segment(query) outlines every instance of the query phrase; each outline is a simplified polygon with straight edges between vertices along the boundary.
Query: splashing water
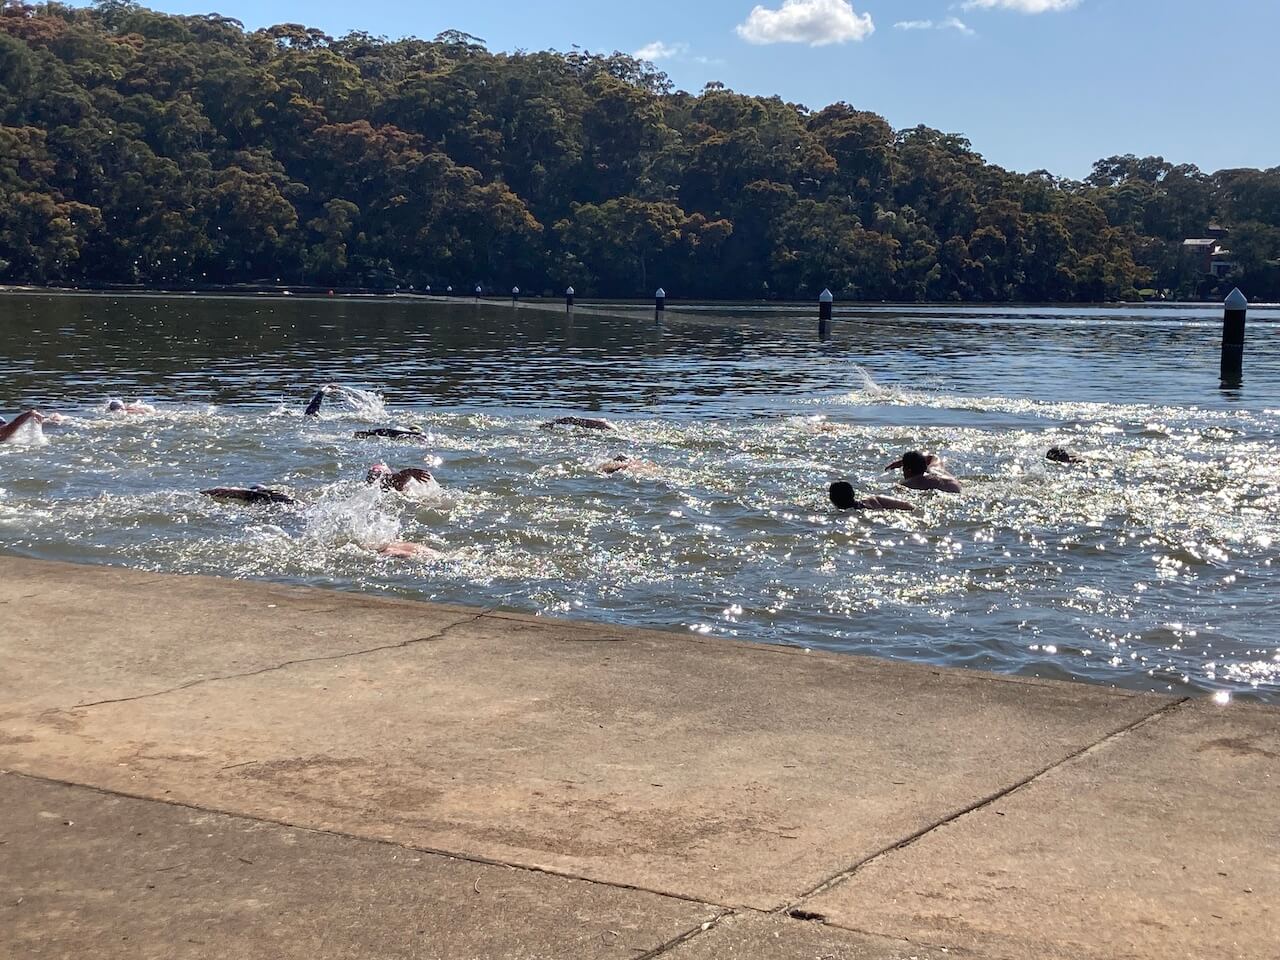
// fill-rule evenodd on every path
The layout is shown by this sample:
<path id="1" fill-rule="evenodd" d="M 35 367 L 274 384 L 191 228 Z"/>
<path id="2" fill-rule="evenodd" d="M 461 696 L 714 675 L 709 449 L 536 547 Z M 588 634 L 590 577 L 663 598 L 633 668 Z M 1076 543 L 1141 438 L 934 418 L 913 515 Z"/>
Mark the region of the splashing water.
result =
<path id="1" fill-rule="evenodd" d="M 387 508 L 379 488 L 374 485 L 367 485 L 350 492 L 341 488 L 326 491 L 316 503 L 305 510 L 305 523 L 301 536 L 318 550 L 328 547 L 356 546 L 366 549 L 376 549 L 401 538 L 401 523 Z"/>
<path id="2" fill-rule="evenodd" d="M 377 392 L 344 385 L 336 395 L 345 401 L 352 410 L 354 417 L 367 422 L 386 422 L 389 418 L 383 397 Z"/>
<path id="3" fill-rule="evenodd" d="M 40 446 L 46 445 L 48 441 L 41 424 L 36 420 L 32 419 L 25 422 L 2 443 L 0 443 L 0 452 L 4 451 L 7 446 L 11 450 L 18 448 Z"/>

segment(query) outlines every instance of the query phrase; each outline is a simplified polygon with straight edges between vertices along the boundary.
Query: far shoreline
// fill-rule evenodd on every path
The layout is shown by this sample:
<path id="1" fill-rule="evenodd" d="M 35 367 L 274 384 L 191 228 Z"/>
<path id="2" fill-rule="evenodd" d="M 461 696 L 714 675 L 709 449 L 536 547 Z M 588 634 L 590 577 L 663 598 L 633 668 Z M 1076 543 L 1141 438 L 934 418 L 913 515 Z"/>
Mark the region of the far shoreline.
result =
<path id="1" fill-rule="evenodd" d="M 406 302 L 511 304 L 510 294 L 486 292 L 477 297 L 471 292 L 444 294 L 414 290 L 377 290 L 372 288 L 322 287 L 307 285 L 229 285 L 156 287 L 130 286 L 72 287 L 14 284 L 0 284 L 0 295 L 45 295 L 60 296 L 190 298 L 246 300 L 260 298 L 286 300 L 357 300 L 365 302 Z M 913 309 L 992 308 L 1112 309 L 1138 307 L 1154 309 L 1204 308 L 1222 306 L 1217 300 L 1028 301 L 998 301 L 994 300 L 940 301 L 841 300 L 835 302 L 842 307 L 895 308 Z M 770 306 L 786 309 L 810 307 L 817 299 L 812 300 L 785 300 L 692 298 L 685 300 L 668 297 L 667 309 L 678 310 L 681 303 L 703 307 Z M 645 298 L 598 298 L 577 296 L 575 306 L 651 306 L 652 300 Z M 563 303 L 563 297 L 521 292 L 518 302 L 541 305 Z M 1250 302 L 1250 308 L 1280 308 L 1280 303 Z"/>

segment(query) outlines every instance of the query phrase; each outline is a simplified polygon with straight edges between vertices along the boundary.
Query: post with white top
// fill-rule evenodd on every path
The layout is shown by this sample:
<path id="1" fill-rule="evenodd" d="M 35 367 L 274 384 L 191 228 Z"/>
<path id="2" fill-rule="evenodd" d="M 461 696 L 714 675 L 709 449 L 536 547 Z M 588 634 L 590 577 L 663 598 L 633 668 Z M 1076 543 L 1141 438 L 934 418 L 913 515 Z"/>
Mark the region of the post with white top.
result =
<path id="1" fill-rule="evenodd" d="M 448 285 L 446 289 L 446 296 L 452 296 L 453 292 L 453 288 L 452 285 Z"/>
<path id="2" fill-rule="evenodd" d="M 1239 388 L 1243 382 L 1242 369 L 1248 301 L 1238 288 L 1233 290 L 1226 300 L 1225 305 L 1220 374 L 1222 388 Z"/>
<path id="3" fill-rule="evenodd" d="M 480 299 L 482 294 L 482 288 L 478 283 L 475 288 L 475 299 L 477 303 Z"/>
<path id="4" fill-rule="evenodd" d="M 518 303 L 520 292 L 519 286 L 513 286 L 512 291 L 512 305 L 516 306 Z"/>
<path id="5" fill-rule="evenodd" d="M 819 298 L 819 336 L 821 340 L 829 340 L 831 333 L 831 327 L 834 297 L 829 289 L 824 289 Z"/>
<path id="6" fill-rule="evenodd" d="M 573 309 L 575 301 L 575 292 L 574 287 L 570 286 L 566 290 L 565 296 L 566 310 L 567 313 L 571 313 Z"/>
<path id="7" fill-rule="evenodd" d="M 659 288 L 655 294 L 655 320 L 660 322 L 663 317 L 665 310 L 665 305 L 666 293 L 663 288 Z"/>

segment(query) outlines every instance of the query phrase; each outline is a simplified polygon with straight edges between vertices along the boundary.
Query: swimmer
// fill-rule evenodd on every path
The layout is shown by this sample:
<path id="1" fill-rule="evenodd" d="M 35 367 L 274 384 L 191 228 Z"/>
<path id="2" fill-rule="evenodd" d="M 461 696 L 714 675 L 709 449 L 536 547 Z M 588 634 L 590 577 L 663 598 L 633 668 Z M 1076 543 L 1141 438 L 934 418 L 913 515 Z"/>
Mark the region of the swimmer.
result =
<path id="1" fill-rule="evenodd" d="M 558 418 L 541 424 L 539 429 L 552 429 L 557 426 L 572 426 L 587 430 L 602 431 L 608 431 L 616 429 L 609 421 L 599 418 L 587 418 L 572 416 Z"/>
<path id="2" fill-rule="evenodd" d="M 879 510 L 914 511 L 915 507 L 909 502 L 891 497 L 876 495 L 859 498 L 855 496 L 853 486 L 844 480 L 832 483 L 829 489 L 829 496 L 833 505 L 839 510 Z"/>
<path id="3" fill-rule="evenodd" d="M 218 487 L 202 490 L 201 494 L 215 500 L 237 502 L 252 504 L 276 504 L 293 505 L 300 502 L 296 499 L 278 490 L 260 485 L 254 485 L 250 487 Z"/>
<path id="4" fill-rule="evenodd" d="M 373 464 L 366 476 L 366 483 L 371 485 L 378 484 L 385 490 L 393 489 L 403 493 L 411 482 L 429 484 L 433 482 L 433 475 L 428 471 L 421 468 L 407 468 L 396 471 L 392 471 L 385 463 Z"/>
<path id="5" fill-rule="evenodd" d="M 1085 462 L 1085 459 L 1067 448 L 1055 446 L 1046 451 L 1046 459 L 1054 462 L 1066 464 L 1076 464 Z"/>
<path id="6" fill-rule="evenodd" d="M 598 465 L 597 470 L 603 474 L 610 475 L 625 471 L 641 475 L 652 475 L 660 472 L 658 466 L 650 461 L 632 458 L 624 455 L 620 455 Z"/>
<path id="7" fill-rule="evenodd" d="M 898 460 L 887 466 L 886 470 L 903 469 L 904 478 L 899 484 L 910 489 L 921 490 L 937 490 L 942 492 L 957 493 L 961 492 L 961 486 L 958 480 L 943 470 L 941 459 L 934 455 L 926 455 L 919 451 L 909 451 Z"/>
<path id="8" fill-rule="evenodd" d="M 0 443 L 7 442 L 17 434 L 27 423 L 34 423 L 38 429 L 48 419 L 34 408 L 19 415 L 7 424 L 0 420 Z"/>
<path id="9" fill-rule="evenodd" d="M 394 541 L 371 549 L 381 556 L 403 559 L 412 559 L 416 558 L 433 559 L 442 558 L 446 555 L 440 551 L 425 545 L 406 541 Z"/>
<path id="10" fill-rule="evenodd" d="M 117 399 L 113 399 L 107 402 L 106 410 L 111 413 L 120 413 L 128 415 L 154 415 L 157 411 L 154 406 L 139 402 L 127 403 Z"/>
<path id="11" fill-rule="evenodd" d="M 382 438 L 399 440 L 410 439 L 422 439 L 426 436 L 418 427 L 404 428 L 384 427 L 366 430 L 356 431 L 353 436 L 360 439 Z"/>

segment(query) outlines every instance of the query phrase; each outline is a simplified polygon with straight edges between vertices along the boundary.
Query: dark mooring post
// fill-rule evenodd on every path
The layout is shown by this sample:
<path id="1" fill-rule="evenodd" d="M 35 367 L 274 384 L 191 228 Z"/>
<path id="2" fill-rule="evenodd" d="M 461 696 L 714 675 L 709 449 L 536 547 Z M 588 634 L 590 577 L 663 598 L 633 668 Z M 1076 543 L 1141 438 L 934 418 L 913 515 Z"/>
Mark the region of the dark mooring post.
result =
<path id="1" fill-rule="evenodd" d="M 834 297 L 829 289 L 824 289 L 819 298 L 819 336 L 822 341 L 830 339 Z"/>
<path id="2" fill-rule="evenodd" d="M 665 305 L 666 293 L 663 288 L 659 288 L 655 294 L 655 320 L 662 320 L 665 310 Z"/>
<path id="3" fill-rule="evenodd" d="M 1238 288 L 1232 291 L 1225 302 L 1223 334 L 1221 353 L 1221 380 L 1223 388 L 1234 388 L 1242 385 L 1242 366 L 1248 301 Z"/>
<path id="4" fill-rule="evenodd" d="M 512 305 L 516 306 L 518 303 L 520 292 L 519 286 L 513 286 L 512 291 Z"/>
<path id="5" fill-rule="evenodd" d="M 475 293 L 475 300 L 477 303 L 480 299 L 482 294 L 482 288 L 480 285 L 476 285 L 474 293 Z"/>
<path id="6" fill-rule="evenodd" d="M 565 294 L 566 312 L 572 312 L 575 301 L 575 292 L 574 287 L 570 286 L 566 290 Z"/>

